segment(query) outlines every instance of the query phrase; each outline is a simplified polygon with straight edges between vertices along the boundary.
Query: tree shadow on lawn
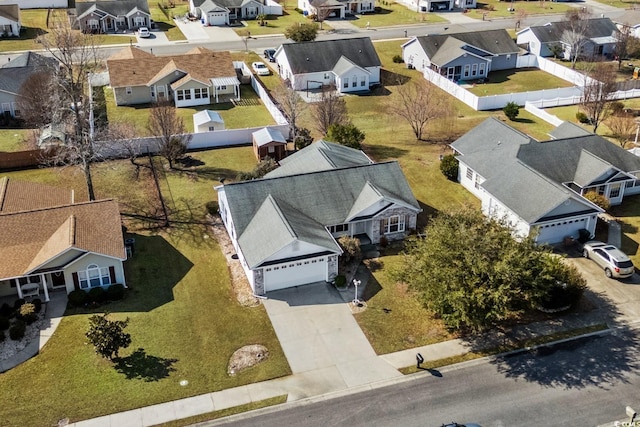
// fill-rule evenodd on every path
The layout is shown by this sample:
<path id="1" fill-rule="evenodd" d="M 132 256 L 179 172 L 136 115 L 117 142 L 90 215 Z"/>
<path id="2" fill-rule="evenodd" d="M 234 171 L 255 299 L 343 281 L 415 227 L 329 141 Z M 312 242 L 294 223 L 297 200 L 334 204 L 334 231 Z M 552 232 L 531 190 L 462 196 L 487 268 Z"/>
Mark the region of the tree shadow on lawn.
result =
<path id="1" fill-rule="evenodd" d="M 366 148 L 366 153 L 376 161 L 380 162 L 391 159 L 397 159 L 402 157 L 409 153 L 408 150 L 399 148 L 394 146 L 382 145 L 368 145 L 364 144 Z"/>
<path id="2" fill-rule="evenodd" d="M 531 124 L 536 123 L 532 120 L 527 118 L 516 118 L 512 120 L 515 122 L 526 124 Z"/>
<path id="3" fill-rule="evenodd" d="M 148 382 L 155 382 L 167 377 L 176 370 L 173 366 L 178 360 L 176 359 L 168 359 L 150 355 L 149 356 L 143 348 L 139 348 L 127 357 L 120 357 L 115 360 L 115 368 L 117 372 L 125 375 L 126 379 L 139 379 Z"/>
<path id="4" fill-rule="evenodd" d="M 387 85 L 394 86 L 403 85 L 407 83 L 411 80 L 411 77 L 402 74 L 396 73 L 387 69 L 382 68 L 380 74 L 380 81 L 383 86 L 389 86 Z"/>

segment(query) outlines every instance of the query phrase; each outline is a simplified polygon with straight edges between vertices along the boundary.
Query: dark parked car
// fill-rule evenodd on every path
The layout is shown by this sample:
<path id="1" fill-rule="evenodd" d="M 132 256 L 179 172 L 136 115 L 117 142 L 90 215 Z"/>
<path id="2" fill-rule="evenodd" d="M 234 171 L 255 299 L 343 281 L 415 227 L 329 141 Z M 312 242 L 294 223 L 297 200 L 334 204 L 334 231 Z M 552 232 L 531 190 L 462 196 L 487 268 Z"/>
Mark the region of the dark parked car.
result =
<path id="1" fill-rule="evenodd" d="M 264 50 L 264 58 L 268 59 L 271 62 L 275 62 L 275 58 L 274 57 L 276 50 L 274 49 L 268 49 Z"/>

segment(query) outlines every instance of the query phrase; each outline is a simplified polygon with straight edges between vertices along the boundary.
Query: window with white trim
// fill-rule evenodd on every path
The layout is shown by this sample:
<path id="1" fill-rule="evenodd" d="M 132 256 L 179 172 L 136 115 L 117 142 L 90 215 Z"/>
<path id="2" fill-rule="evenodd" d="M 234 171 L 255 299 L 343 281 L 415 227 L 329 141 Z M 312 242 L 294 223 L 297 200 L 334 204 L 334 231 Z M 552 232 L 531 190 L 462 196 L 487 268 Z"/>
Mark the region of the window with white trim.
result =
<path id="1" fill-rule="evenodd" d="M 343 81 L 343 88 L 348 88 L 349 86 L 349 81 L 348 77 L 345 77 Z"/>
<path id="2" fill-rule="evenodd" d="M 367 77 L 363 76 L 361 78 L 360 86 L 362 87 L 366 86 L 366 78 Z"/>
<path id="3" fill-rule="evenodd" d="M 351 81 L 352 79 L 352 87 L 357 87 L 357 76 L 353 75 Z"/>
<path id="4" fill-rule="evenodd" d="M 137 26 L 145 26 L 146 24 L 146 22 L 145 17 L 141 16 L 137 16 L 135 17 L 134 18 L 134 25 Z"/>
<path id="5" fill-rule="evenodd" d="M 485 75 L 485 65 L 486 65 L 485 63 L 481 63 L 479 66 L 479 74 L 480 76 Z"/>
<path id="6" fill-rule="evenodd" d="M 467 167 L 466 174 L 467 179 L 472 180 L 473 178 L 473 170 L 471 168 Z"/>
<path id="7" fill-rule="evenodd" d="M 215 129 L 215 127 L 213 126 L 209 126 L 208 129 L 210 131 L 214 131 Z"/>
<path id="8" fill-rule="evenodd" d="M 469 77 L 470 73 L 470 65 L 468 64 L 467 63 L 464 67 L 464 77 Z"/>
<path id="9" fill-rule="evenodd" d="M 472 64 L 472 76 L 476 76 L 477 75 L 478 65 L 479 64 Z"/>
<path id="10" fill-rule="evenodd" d="M 21 112 L 17 103 L 12 103 L 13 113 L 14 117 L 18 118 L 21 116 Z"/>
<path id="11" fill-rule="evenodd" d="M 89 28 L 94 29 L 92 30 L 98 29 L 99 25 L 99 21 L 94 19 L 90 19 L 89 21 L 88 19 L 88 24 Z"/>
<path id="12" fill-rule="evenodd" d="M 82 270 L 77 272 L 78 275 L 79 285 L 81 289 L 87 289 L 96 287 L 109 286 L 111 283 L 111 281 L 108 267 L 101 268 L 95 264 L 90 264 L 86 270 Z"/>
<path id="13" fill-rule="evenodd" d="M 340 232 L 344 232 L 349 230 L 349 224 L 337 224 L 339 225 L 334 225 L 329 227 L 329 231 L 332 233 Z"/>
<path id="14" fill-rule="evenodd" d="M 611 186 L 610 189 L 609 198 L 615 198 L 620 196 L 620 193 L 621 187 L 618 183 L 618 185 Z"/>
<path id="15" fill-rule="evenodd" d="M 384 234 L 403 232 L 405 229 L 405 217 L 400 215 L 395 215 L 388 218 L 381 219 L 381 232 Z"/>

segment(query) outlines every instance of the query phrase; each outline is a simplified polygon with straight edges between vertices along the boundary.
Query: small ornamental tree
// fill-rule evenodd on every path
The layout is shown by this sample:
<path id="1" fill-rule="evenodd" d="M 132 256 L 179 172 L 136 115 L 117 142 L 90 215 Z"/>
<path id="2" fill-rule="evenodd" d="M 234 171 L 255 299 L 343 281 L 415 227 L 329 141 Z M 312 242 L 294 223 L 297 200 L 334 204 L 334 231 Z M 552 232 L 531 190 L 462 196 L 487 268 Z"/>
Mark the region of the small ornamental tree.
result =
<path id="1" fill-rule="evenodd" d="M 459 169 L 458 161 L 452 153 L 443 157 L 440 164 L 440 169 L 444 176 L 448 179 L 452 181 L 456 181 L 458 177 L 458 167 Z"/>
<path id="2" fill-rule="evenodd" d="M 519 105 L 514 102 L 508 102 L 503 109 L 504 114 L 506 115 L 509 120 L 513 121 L 519 114 Z"/>
<path id="3" fill-rule="evenodd" d="M 255 168 L 251 171 L 247 172 L 242 172 L 238 174 L 237 179 L 239 181 L 249 180 L 262 178 L 265 175 L 279 166 L 272 157 L 266 157 L 257 164 Z"/>
<path id="4" fill-rule="evenodd" d="M 361 144 L 365 138 L 365 134 L 352 124 L 341 124 L 337 123 L 329 126 L 327 134 L 327 139 L 348 147 L 356 149 L 361 149 Z"/>
<path id="5" fill-rule="evenodd" d="M 300 42 L 311 41 L 315 40 L 317 36 L 318 28 L 315 23 L 304 23 L 300 24 L 295 24 L 289 27 L 285 31 L 285 37 L 295 42 Z"/>
<path id="6" fill-rule="evenodd" d="M 361 252 L 360 243 L 358 239 L 354 237 L 346 236 L 346 235 L 340 237 L 337 241 L 343 251 L 343 262 L 348 263 L 352 260 L 360 260 L 361 256 Z"/>
<path id="7" fill-rule="evenodd" d="M 605 210 L 609 210 L 610 206 L 609 200 L 603 195 L 599 194 L 595 191 L 588 191 L 582 195 L 583 197 L 591 202 L 597 206 L 598 206 Z"/>
<path id="8" fill-rule="evenodd" d="M 131 335 L 123 331 L 128 325 L 129 319 L 112 321 L 107 318 L 108 313 L 101 315 L 94 315 L 89 318 L 90 325 L 88 330 L 85 334 L 90 344 L 94 345 L 96 353 L 106 359 L 113 360 L 118 357 L 119 349 L 126 348 L 131 344 Z"/>
<path id="9" fill-rule="evenodd" d="M 297 151 L 309 145 L 313 142 L 313 138 L 309 130 L 305 128 L 298 128 L 296 134 L 294 137 L 294 144 Z"/>

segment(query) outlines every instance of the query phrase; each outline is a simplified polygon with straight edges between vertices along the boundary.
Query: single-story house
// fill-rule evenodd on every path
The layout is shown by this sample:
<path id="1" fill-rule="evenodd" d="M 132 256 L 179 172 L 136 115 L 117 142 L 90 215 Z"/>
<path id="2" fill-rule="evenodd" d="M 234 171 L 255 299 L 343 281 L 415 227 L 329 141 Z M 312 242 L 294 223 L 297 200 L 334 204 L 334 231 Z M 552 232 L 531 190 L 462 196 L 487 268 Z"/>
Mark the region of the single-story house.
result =
<path id="1" fill-rule="evenodd" d="M 298 0 L 298 7 L 306 16 L 317 15 L 323 16 L 326 18 L 337 18 L 344 19 L 347 14 L 355 14 L 372 13 L 375 9 L 375 2 L 372 0 Z"/>
<path id="2" fill-rule="evenodd" d="M 189 6 L 190 14 L 197 17 L 203 25 L 212 26 L 230 25 L 241 20 L 254 19 L 259 15 L 263 14 L 268 15 L 282 15 L 282 7 L 273 0 L 189 0 Z"/>
<path id="3" fill-rule="evenodd" d="M 193 118 L 194 130 L 197 133 L 214 131 L 221 130 L 225 130 L 225 124 L 223 119 L 218 112 L 211 110 L 203 110 L 193 114 Z"/>
<path id="4" fill-rule="evenodd" d="M 640 39 L 640 11 L 633 9 L 635 10 L 625 10 L 625 13 L 621 16 L 617 18 L 611 18 L 620 32 L 625 28 L 629 28 L 631 37 L 632 36 Z"/>
<path id="5" fill-rule="evenodd" d="M 446 34 L 438 34 L 414 37 L 402 45 L 403 58 L 408 67 L 422 71 L 427 68 L 431 69 L 454 81 L 472 79 L 485 78 L 490 71 L 504 70 L 516 68 L 517 57 L 520 50 L 505 29 L 493 30 Z"/>
<path id="6" fill-rule="evenodd" d="M 565 21 L 560 21 L 538 26 L 531 26 L 517 32 L 517 44 L 524 47 L 530 52 L 538 56 L 547 57 L 554 56 L 555 50 L 560 50 L 563 58 L 567 60 L 572 60 L 576 53 L 571 51 L 573 42 L 579 35 L 573 34 L 569 23 Z M 609 18 L 594 18 L 588 20 L 588 25 L 585 25 L 583 34 L 584 40 L 579 55 L 590 58 L 596 56 L 609 56 L 614 53 L 617 41 L 618 28 Z"/>
<path id="7" fill-rule="evenodd" d="M 38 73 L 53 73 L 58 69 L 59 65 L 58 61 L 53 58 L 48 57 L 32 52 L 28 52 L 9 59 L 9 61 L 0 67 L 0 106 L 2 114 L 10 114 L 11 116 L 19 118 L 21 116 L 19 106 L 17 102 L 22 86 L 29 78 Z"/>
<path id="8" fill-rule="evenodd" d="M 0 296 L 15 296 L 21 298 L 29 296 L 39 296 L 48 302 L 51 290 L 63 289 L 68 293 L 76 289 L 88 290 L 95 287 L 105 287 L 118 283 L 126 286 L 123 264 L 126 256 L 118 203 L 114 200 L 82 201 L 75 200 L 74 191 L 37 183 L 17 181 L 5 177 L 0 180 L 0 277 Z"/>
<path id="9" fill-rule="evenodd" d="M 134 105 L 169 100 L 173 101 L 176 107 L 189 107 L 240 99 L 240 85 L 229 51 L 213 51 L 199 47 L 181 55 L 157 56 L 135 47 L 127 47 L 107 60 L 110 84 L 113 89 L 116 105 Z"/>
<path id="10" fill-rule="evenodd" d="M 136 30 L 141 27 L 151 27 L 151 15 L 149 9 L 147 0 L 100 0 L 91 2 L 83 2 L 79 1 L 75 3 L 76 13 L 75 25 L 81 30 L 88 33 L 110 33 Z"/>
<path id="11" fill-rule="evenodd" d="M 416 224 L 417 215 L 421 210 L 397 162 L 373 163 L 360 151 L 326 142 L 312 144 L 285 159 L 284 172 L 276 169 L 261 179 L 225 184 L 217 187 L 220 214 L 254 293 L 259 296 L 280 289 L 321 281 L 332 281 L 338 273 L 338 258 L 343 252 L 335 239 L 345 235 L 358 238 L 363 243 L 379 243 L 382 238 L 390 240 L 402 239 Z M 322 157 L 332 159 L 319 168 L 315 161 Z M 309 171 L 297 172 L 309 164 Z"/>
<path id="12" fill-rule="evenodd" d="M 369 37 L 293 43 L 285 43 L 278 48 L 274 56 L 279 75 L 290 82 L 292 88 L 299 90 L 317 89 L 328 86 L 335 86 L 336 90 L 342 93 L 361 91 L 369 91 L 370 87 L 380 83 L 380 75 L 381 63 L 376 51 Z"/>
<path id="13" fill-rule="evenodd" d="M 0 36 L 5 36 L 3 37 L 12 36 L 19 37 L 21 28 L 20 11 L 19 5 L 15 4 L 2 4 L 0 7 Z"/>
<path id="14" fill-rule="evenodd" d="M 258 131 L 252 133 L 252 140 L 254 153 L 259 161 L 267 157 L 270 157 L 277 162 L 286 157 L 286 149 L 287 143 L 286 139 L 279 130 L 266 127 Z"/>
<path id="15" fill-rule="evenodd" d="M 599 136 L 590 133 L 585 135 L 584 129 L 574 125 L 562 124 L 555 133 L 555 139 L 544 142 L 537 141 L 494 118 L 489 118 L 450 145 L 458 155 L 459 165 L 458 180 L 465 188 L 481 200 L 482 208 L 485 215 L 504 219 L 514 227 L 516 235 L 523 236 L 536 233 L 536 242 L 543 244 L 561 243 L 566 236 L 577 238 L 581 228 L 594 234 L 598 214 L 604 211 L 583 196 L 587 191 L 594 191 L 608 198 L 612 205 L 621 204 L 624 195 L 640 194 L 640 158 Z"/>

